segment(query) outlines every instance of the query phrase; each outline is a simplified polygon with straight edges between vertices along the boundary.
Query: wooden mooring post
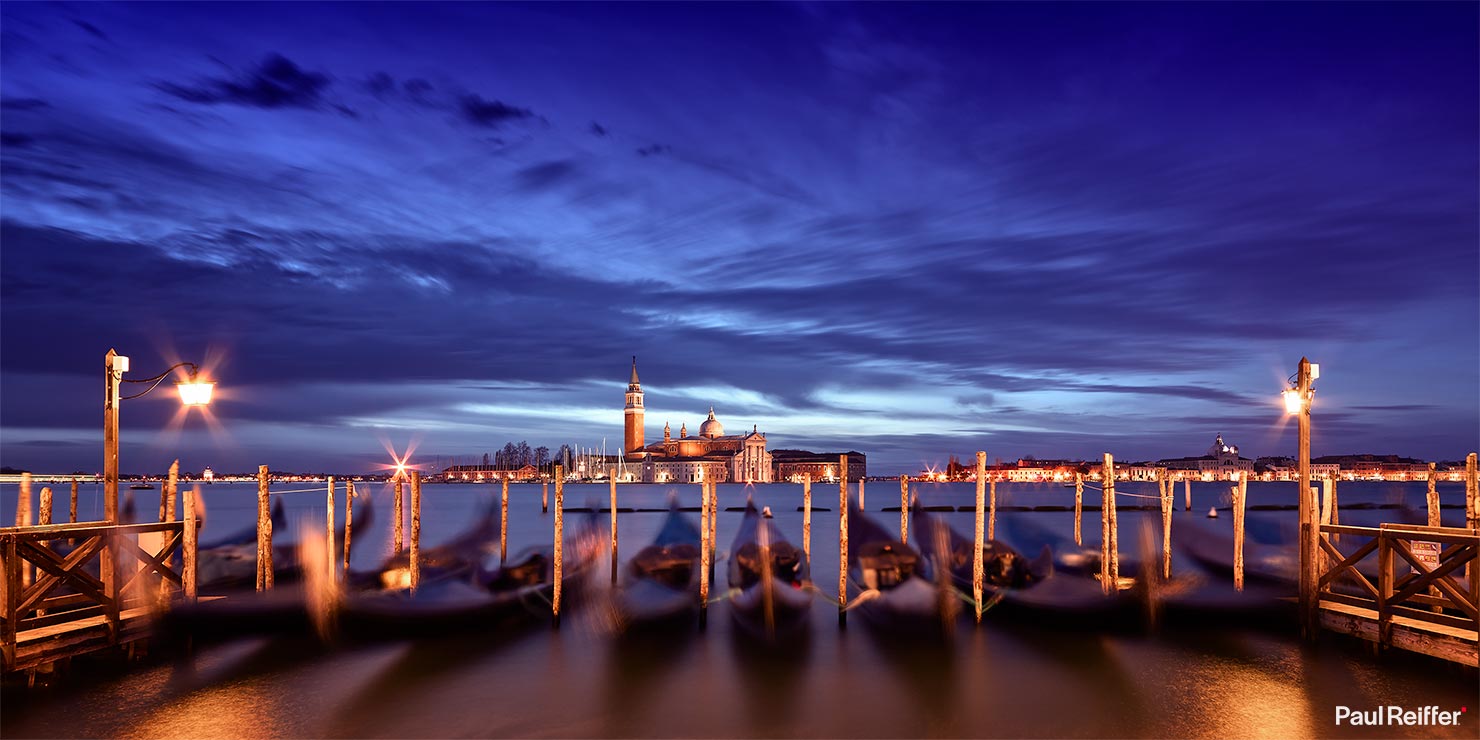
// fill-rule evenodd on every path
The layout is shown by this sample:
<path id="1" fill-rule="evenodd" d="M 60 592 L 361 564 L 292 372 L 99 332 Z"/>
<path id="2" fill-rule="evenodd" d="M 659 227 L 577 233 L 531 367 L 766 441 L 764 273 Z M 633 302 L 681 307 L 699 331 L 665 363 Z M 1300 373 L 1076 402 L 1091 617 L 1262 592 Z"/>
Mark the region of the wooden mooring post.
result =
<path id="1" fill-rule="evenodd" d="M 552 607 L 552 622 L 554 627 L 558 628 L 560 624 L 560 609 L 562 592 L 563 564 L 563 467 L 558 464 L 555 468 L 556 473 L 555 488 L 555 504 L 556 510 L 554 519 L 553 548 L 553 582 Z"/>
<path id="2" fill-rule="evenodd" d="M 618 529 L 617 484 L 617 470 L 614 466 L 609 472 L 610 502 L 611 569 L 610 578 L 612 584 L 617 583 L 619 558 L 618 553 Z"/>
<path id="3" fill-rule="evenodd" d="M 335 512 L 335 488 L 336 482 L 334 476 L 328 476 L 326 491 L 326 526 L 325 530 L 327 570 L 330 583 L 337 583 L 338 579 L 336 560 L 335 536 L 334 532 Z"/>
<path id="4" fill-rule="evenodd" d="M 1245 516 L 1246 504 L 1245 489 L 1240 485 L 1230 486 L 1230 491 L 1233 516 L 1234 543 L 1233 564 L 1233 578 L 1236 591 L 1244 591 L 1244 558 Z"/>
<path id="5" fill-rule="evenodd" d="M 858 482 L 860 509 L 862 511 L 866 509 L 865 498 L 865 480 L 861 477 Z"/>
<path id="6" fill-rule="evenodd" d="M 185 492 L 183 498 L 182 565 L 182 582 L 185 600 L 193 604 L 197 599 L 197 575 L 198 571 L 197 560 L 198 553 L 197 510 L 197 500 L 200 495 L 199 485 L 195 485 Z"/>
<path id="7" fill-rule="evenodd" d="M 1325 525 L 1333 524 L 1334 508 L 1335 481 L 1331 478 L 1327 477 L 1322 480 L 1322 490 L 1320 514 L 1320 524 Z"/>
<path id="8" fill-rule="evenodd" d="M 345 526 L 343 548 L 343 569 L 346 575 L 349 573 L 351 557 L 351 548 L 354 500 L 356 496 L 354 480 L 346 480 Z"/>
<path id="9" fill-rule="evenodd" d="M 975 504 L 973 567 L 973 594 L 976 622 L 980 622 L 982 615 L 983 583 L 984 579 L 984 549 L 986 478 L 986 455 L 984 451 L 977 451 L 976 458 Z"/>
<path id="10" fill-rule="evenodd" d="M 1076 546 L 1082 546 L 1082 502 L 1084 486 L 1083 483 L 1083 473 L 1076 471 L 1075 476 L 1074 519 L 1074 537 Z"/>
<path id="11" fill-rule="evenodd" d="M 419 471 L 412 471 L 410 475 L 411 503 L 410 548 L 409 555 L 410 589 L 413 594 L 419 589 L 420 577 L 421 480 Z"/>
<path id="12" fill-rule="evenodd" d="M 69 524 L 77 522 L 77 514 L 79 487 L 78 479 L 72 478 L 70 482 Z"/>
<path id="13" fill-rule="evenodd" d="M 32 478 L 30 473 L 22 473 L 18 491 L 17 506 L 15 516 L 15 526 L 19 527 L 30 526 L 32 522 L 31 499 Z"/>
<path id="14" fill-rule="evenodd" d="M 1101 569 L 1102 588 L 1106 594 L 1111 593 L 1118 589 L 1119 574 L 1118 551 L 1118 527 L 1115 496 L 1115 474 L 1113 456 L 1104 452 L 1102 466 L 1102 538 Z"/>
<path id="15" fill-rule="evenodd" d="M 169 467 L 166 480 L 160 490 L 159 515 L 158 522 L 175 521 L 176 501 L 176 488 L 178 484 L 179 460 L 175 459 Z"/>
<path id="16" fill-rule="evenodd" d="M 988 484 L 989 488 L 988 503 L 988 513 L 986 535 L 986 540 L 995 540 L 995 525 L 997 506 L 997 497 L 996 493 L 997 483 L 997 478 L 995 474 L 989 476 Z"/>
<path id="17" fill-rule="evenodd" d="M 1184 492 L 1184 511 L 1191 511 L 1191 475 L 1183 474 Z"/>
<path id="18" fill-rule="evenodd" d="M 548 505 L 549 481 L 542 481 L 542 513 L 548 513 Z M 562 466 L 556 466 L 557 479 L 561 474 Z"/>
<path id="19" fill-rule="evenodd" d="M 1168 471 L 1164 468 L 1158 471 L 1159 495 L 1159 501 L 1161 508 L 1163 531 L 1162 551 L 1163 559 L 1163 579 L 1169 580 L 1171 567 L 1171 539 L 1172 511 L 1174 507 L 1174 487 Z"/>
<path id="20" fill-rule="evenodd" d="M 1466 527 L 1472 529 L 1480 527 L 1480 475 L 1477 475 L 1477 453 L 1471 452 L 1466 459 L 1465 485 L 1466 489 Z"/>
<path id="21" fill-rule="evenodd" d="M 809 473 L 803 477 L 803 516 L 802 533 L 803 551 L 810 570 L 812 563 L 810 556 L 811 526 L 811 478 Z"/>
<path id="22" fill-rule="evenodd" d="M 848 544 L 848 456 L 844 453 L 840 456 L 839 469 L 840 494 L 839 513 L 839 571 L 838 592 L 839 608 L 838 617 L 840 626 L 846 626 L 847 604 Z"/>
<path id="23" fill-rule="evenodd" d="M 711 512 L 709 482 L 701 479 L 701 519 L 700 606 L 700 626 L 702 630 L 707 624 L 707 610 L 709 598 L 710 582 L 710 524 Z"/>
<path id="24" fill-rule="evenodd" d="M 500 566 L 504 565 L 507 558 L 508 512 L 509 508 L 509 484 L 507 472 L 501 478 L 501 500 L 500 523 Z"/>
<path id="25" fill-rule="evenodd" d="M 398 471 L 393 483 L 393 555 L 400 555 L 404 549 L 404 507 L 403 503 L 404 495 L 403 473 Z"/>
<path id="26" fill-rule="evenodd" d="M 1477 470 L 1477 454 L 1473 452 L 1466 457 L 1465 486 L 1466 495 L 1465 504 L 1465 528 L 1474 529 L 1480 528 L 1480 470 Z M 1474 593 L 1480 593 L 1480 564 L 1472 561 L 1466 565 L 1468 579 Z"/>
<path id="27" fill-rule="evenodd" d="M 272 541 L 273 537 L 273 527 L 270 512 L 269 487 L 269 475 L 268 466 L 260 464 L 257 479 L 258 487 L 257 558 L 257 569 L 256 590 L 260 592 L 272 589 L 274 584 Z"/>
<path id="28" fill-rule="evenodd" d="M 907 544 L 908 540 L 909 495 L 909 479 L 907 475 L 901 475 L 900 482 L 901 505 L 900 526 L 900 538 L 902 543 Z"/>
<path id="29" fill-rule="evenodd" d="M 44 526 L 52 523 L 52 517 L 53 495 L 50 487 L 42 487 L 39 496 L 39 506 L 38 525 Z"/>
<path id="30" fill-rule="evenodd" d="M 1433 527 L 1441 526 L 1440 504 L 1436 486 L 1437 480 L 1436 464 L 1431 462 L 1428 466 L 1426 499 L 1427 509 L 1427 525 Z"/>

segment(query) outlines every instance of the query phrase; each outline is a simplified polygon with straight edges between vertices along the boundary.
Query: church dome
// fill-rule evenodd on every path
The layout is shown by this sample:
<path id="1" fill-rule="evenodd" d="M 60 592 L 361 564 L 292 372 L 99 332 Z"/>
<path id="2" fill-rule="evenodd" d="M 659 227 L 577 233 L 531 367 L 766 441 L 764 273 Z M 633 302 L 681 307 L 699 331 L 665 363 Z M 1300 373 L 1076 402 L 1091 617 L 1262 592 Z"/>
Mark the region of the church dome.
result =
<path id="1" fill-rule="evenodd" d="M 711 407 L 706 421 L 701 424 L 700 431 L 700 436 L 711 438 L 716 438 L 723 435 L 723 427 L 721 423 L 717 421 L 713 408 Z"/>

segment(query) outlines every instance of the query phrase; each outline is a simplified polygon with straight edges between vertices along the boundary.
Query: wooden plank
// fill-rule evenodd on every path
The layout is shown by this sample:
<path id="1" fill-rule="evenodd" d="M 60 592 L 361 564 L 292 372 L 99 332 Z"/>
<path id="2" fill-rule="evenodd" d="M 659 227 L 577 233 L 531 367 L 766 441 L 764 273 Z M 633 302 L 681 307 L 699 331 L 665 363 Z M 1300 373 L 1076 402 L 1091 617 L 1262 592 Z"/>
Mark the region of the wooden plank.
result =
<path id="1" fill-rule="evenodd" d="M 1328 534 L 1343 534 L 1356 536 L 1377 538 L 1380 534 L 1381 530 L 1376 528 L 1347 525 L 1324 524 L 1320 526 L 1320 532 Z"/>
<path id="2" fill-rule="evenodd" d="M 1449 626 L 1468 631 L 1474 631 L 1474 622 L 1472 618 L 1465 618 L 1418 608 L 1405 604 L 1389 604 L 1388 609 L 1395 616 L 1402 617 L 1423 623 Z"/>
<path id="3" fill-rule="evenodd" d="M 15 659 L 7 668 L 11 670 L 24 670 L 71 657 L 108 648 L 114 644 L 114 632 L 110 627 L 107 614 L 27 632 L 23 641 L 17 645 Z M 132 641 L 149 637 L 152 622 L 148 608 L 141 607 L 122 611 L 117 632 L 119 641 Z"/>
<path id="4" fill-rule="evenodd" d="M 1472 537 L 1480 536 L 1480 528 L 1462 527 L 1429 526 L 1399 522 L 1385 522 L 1378 525 L 1381 530 L 1389 532 L 1405 531 L 1427 533 L 1449 534 Z"/>
<path id="5" fill-rule="evenodd" d="M 1480 639 L 1475 630 L 1465 630 L 1409 620 L 1403 617 L 1393 617 L 1392 647 L 1474 667 L 1480 667 Z M 1376 611 L 1341 605 L 1323 605 L 1320 612 L 1322 626 L 1333 631 L 1381 643 Z"/>
<path id="6" fill-rule="evenodd" d="M 0 527 L 0 535 L 12 535 L 22 539 L 33 541 L 44 541 L 75 538 L 87 535 L 97 535 L 109 533 L 134 534 L 147 532 L 164 531 L 179 527 L 179 522 L 151 522 L 111 525 L 101 522 L 84 522 L 80 523 L 62 523 L 43 526 L 15 527 Z"/>
<path id="7" fill-rule="evenodd" d="M 18 633 L 17 638 L 17 644 L 24 644 L 48 639 L 74 631 L 80 631 L 106 624 L 106 615 L 98 615 L 60 624 L 44 626 Z M 148 618 L 151 612 L 146 606 L 122 610 L 119 617 L 121 623 L 131 623 Z"/>
<path id="8" fill-rule="evenodd" d="M 1370 598 L 1345 594 L 1326 592 L 1319 593 L 1319 601 L 1322 605 L 1331 602 L 1359 608 L 1371 609 L 1375 611 L 1377 602 L 1375 598 Z"/>

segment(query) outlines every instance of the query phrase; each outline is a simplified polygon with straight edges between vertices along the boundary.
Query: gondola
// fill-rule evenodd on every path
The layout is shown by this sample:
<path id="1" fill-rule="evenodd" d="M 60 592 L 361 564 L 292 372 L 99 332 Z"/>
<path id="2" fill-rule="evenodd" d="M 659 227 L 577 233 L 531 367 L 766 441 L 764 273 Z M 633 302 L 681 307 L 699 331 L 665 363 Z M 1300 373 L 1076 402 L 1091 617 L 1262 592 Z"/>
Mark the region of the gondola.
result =
<path id="1" fill-rule="evenodd" d="M 257 527 L 253 525 L 213 541 L 211 545 L 202 545 L 198 552 L 197 581 L 202 591 L 230 590 L 255 587 Z M 289 531 L 281 499 L 274 503 L 270 517 L 275 537 L 273 548 L 273 573 L 275 582 L 287 583 L 295 581 L 302 576 L 297 543 L 285 539 L 282 534 Z M 374 523 L 374 507 L 367 496 L 363 503 L 355 508 L 354 532 L 365 533 Z M 341 526 L 336 538 L 341 547 L 344 541 L 345 527 Z"/>
<path id="2" fill-rule="evenodd" d="M 415 593 L 399 588 L 351 592 L 346 596 L 338 614 L 340 630 L 352 639 L 362 640 L 436 636 L 478 630 L 504 630 L 551 617 L 554 582 L 552 546 L 536 546 L 520 552 L 502 566 L 488 563 L 497 558 L 496 553 L 486 553 L 469 569 L 459 562 L 460 554 L 472 553 L 473 540 L 466 539 L 437 554 L 441 564 L 424 573 Z M 573 538 L 568 539 L 564 548 L 562 574 L 562 603 L 569 604 L 581 595 L 597 556 L 595 517 L 589 517 Z"/>
<path id="3" fill-rule="evenodd" d="M 1074 543 L 1073 539 L 1039 523 L 1031 521 L 1029 516 L 1011 514 L 999 518 L 998 527 L 1005 540 L 1027 552 L 1041 551 L 1045 546 L 1050 548 L 1053 555 L 1053 568 L 1058 573 L 1068 575 L 1093 576 L 1099 573 L 1101 565 L 1101 554 L 1098 545 L 1092 546 Z M 1119 560 L 1119 573 L 1127 577 L 1138 577 L 1140 570 L 1140 560 L 1131 553 L 1121 553 Z"/>
<path id="4" fill-rule="evenodd" d="M 1293 545 L 1283 546 L 1262 544 L 1246 538 L 1244 544 L 1244 581 L 1291 589 L 1295 589 L 1299 578 L 1299 561 L 1298 548 Z M 1233 536 L 1198 523 L 1188 522 L 1185 526 L 1191 530 L 1186 535 L 1173 538 L 1174 545 L 1199 565 L 1216 576 L 1232 578 L 1234 550 Z"/>
<path id="5" fill-rule="evenodd" d="M 849 580 L 855 591 L 856 609 L 868 624 L 895 635 L 923 637 L 942 634 L 945 621 L 942 616 L 952 593 L 944 592 L 924 576 L 922 559 L 918 551 L 901 541 L 850 503 L 848 520 L 849 558 Z"/>
<path id="6" fill-rule="evenodd" d="M 642 549 L 629 561 L 620 587 L 615 594 L 615 604 L 620 626 L 627 629 L 657 626 L 686 621 L 696 616 L 699 608 L 699 592 L 701 561 L 701 535 L 699 529 L 683 515 L 675 498 L 663 525 L 652 544 Z"/>
<path id="7" fill-rule="evenodd" d="M 795 637 L 804 632 L 809 621 L 812 594 L 806 587 L 810 579 L 809 564 L 799 549 L 787 541 L 773 521 L 762 517 L 751 500 L 747 500 L 743 519 L 731 549 L 728 577 L 730 588 L 735 592 L 730 601 L 730 611 L 737 625 L 747 634 L 765 640 L 783 640 Z"/>
<path id="8" fill-rule="evenodd" d="M 1045 544 L 1038 555 L 1030 561 L 1005 542 L 988 539 L 983 548 L 984 571 L 983 598 L 992 602 L 992 607 L 1004 615 L 1025 623 L 1098 628 L 1129 620 L 1139 614 L 1139 605 L 1131 595 L 1118 591 L 1106 596 L 1099 581 L 1081 574 L 1059 573 L 1054 567 L 1055 560 L 1052 548 Z M 922 509 L 916 509 L 914 519 L 928 561 L 933 563 L 939 536 L 931 534 L 942 527 L 950 556 L 952 584 L 966 595 L 972 591 L 974 544 Z"/>
<path id="9" fill-rule="evenodd" d="M 445 543 L 419 551 L 420 585 L 438 581 L 459 579 L 470 580 L 488 554 L 497 553 L 500 536 L 500 507 L 490 500 L 472 526 Z M 410 585 L 410 554 L 408 545 L 406 549 L 387 558 L 376 572 L 355 575 L 354 581 L 357 588 L 408 589 Z"/>
<path id="10" fill-rule="evenodd" d="M 948 561 L 952 584 L 966 594 L 973 590 L 975 542 L 959 534 L 941 519 L 929 513 L 922 507 L 916 507 L 911 514 L 920 544 L 920 551 L 925 560 L 924 570 L 927 578 L 935 579 L 934 567 L 937 562 Z M 1001 589 L 1020 589 L 1028 587 L 1047 576 L 1051 569 L 1052 550 L 1044 546 L 1039 559 L 1031 562 L 1016 550 L 1000 540 L 983 540 L 984 589 L 989 594 Z M 947 551 L 945 558 L 938 557 L 943 533 Z"/>
<path id="11" fill-rule="evenodd" d="M 408 555 L 393 556 L 373 571 L 346 573 L 337 611 L 338 625 L 358 638 L 407 637 L 473 625 L 516 603 L 518 595 L 534 598 L 540 578 L 549 581 L 548 557 L 531 552 L 516 558 L 508 568 L 484 570 L 482 562 L 491 553 L 496 557 L 500 529 L 495 506 L 490 505 L 474 524 L 448 542 L 418 554 L 423 568 L 416 595 L 409 593 Z M 225 600 L 176 607 L 165 615 L 165 630 L 201 637 L 306 633 L 314 627 L 304 589 L 280 586 L 269 592 L 236 594 Z M 579 548 L 573 550 L 567 577 L 572 578 L 588 570 L 591 556 Z M 294 574 L 302 572 L 296 553 L 288 547 Z M 508 596 L 519 589 L 514 581 L 536 588 Z"/>

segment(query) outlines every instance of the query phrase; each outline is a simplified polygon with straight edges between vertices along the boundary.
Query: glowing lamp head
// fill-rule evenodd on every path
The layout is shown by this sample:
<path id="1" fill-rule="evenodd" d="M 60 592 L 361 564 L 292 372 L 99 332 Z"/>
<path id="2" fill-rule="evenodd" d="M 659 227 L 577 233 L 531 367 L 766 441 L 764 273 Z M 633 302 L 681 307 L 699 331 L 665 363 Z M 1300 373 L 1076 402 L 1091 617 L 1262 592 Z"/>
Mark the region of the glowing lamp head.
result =
<path id="1" fill-rule="evenodd" d="M 196 406 L 206 406 L 211 402 L 215 383 L 211 381 L 198 379 L 196 374 L 192 373 L 188 380 L 176 383 L 177 388 L 182 404 L 187 407 Z"/>
<path id="2" fill-rule="evenodd" d="M 1284 391 L 1283 394 L 1284 403 L 1286 412 L 1291 415 L 1299 414 L 1303 408 L 1303 401 L 1300 391 L 1292 388 Z"/>

